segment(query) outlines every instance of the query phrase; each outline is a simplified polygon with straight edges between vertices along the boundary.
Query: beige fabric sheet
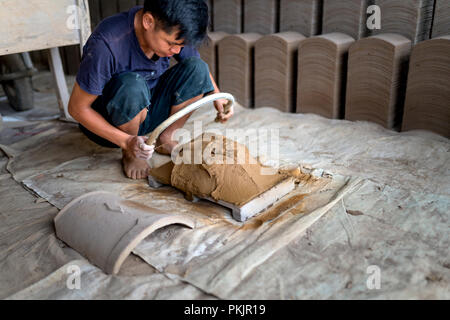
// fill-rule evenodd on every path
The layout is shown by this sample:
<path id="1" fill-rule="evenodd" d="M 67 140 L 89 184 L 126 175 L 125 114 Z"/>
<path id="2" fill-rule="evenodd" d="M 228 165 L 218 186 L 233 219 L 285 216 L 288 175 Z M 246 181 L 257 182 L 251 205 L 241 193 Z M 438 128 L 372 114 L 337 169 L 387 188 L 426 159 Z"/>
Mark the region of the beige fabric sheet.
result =
<path id="1" fill-rule="evenodd" d="M 97 147 L 81 135 L 75 125 L 58 123 L 54 128 L 3 149 L 10 155 L 8 169 L 16 179 L 58 208 L 62 208 L 70 200 L 84 193 L 100 189 L 115 192 L 126 198 L 191 216 L 196 219 L 196 229 L 188 230 L 171 226 L 154 233 L 140 244 L 133 252 L 157 269 L 161 288 L 183 284 L 187 286 L 185 298 L 259 298 L 263 299 L 342 298 L 449 298 L 448 290 L 449 274 L 448 239 L 450 144 L 447 139 L 425 132 L 396 133 L 368 123 L 331 120 L 312 115 L 282 113 L 270 108 L 250 110 L 237 107 L 235 117 L 225 126 L 212 122 L 215 116 L 212 107 L 196 111 L 185 127 L 193 131 L 195 119 L 203 121 L 203 131 L 227 128 L 278 128 L 280 135 L 280 166 L 301 166 L 304 171 L 325 169 L 325 175 L 312 184 L 301 185 L 288 196 L 307 194 L 292 206 L 280 210 L 279 215 L 260 224 L 250 221 L 245 224 L 234 221 L 227 210 L 204 201 L 188 203 L 180 192 L 169 187 L 151 191 L 145 181 L 134 182 L 123 177 L 120 166 L 120 151 Z M 47 298 L 142 298 L 146 296 L 117 290 L 114 295 L 105 284 L 110 278 L 94 268 L 84 264 L 82 269 L 90 284 L 77 294 L 61 287 L 62 271 L 56 271 L 55 278 L 47 278 L 36 284 L 40 291 L 26 289 L 14 297 Z M 381 273 L 381 289 L 369 289 L 367 266 L 378 266 Z M 181 297 L 168 289 L 164 295 L 154 295 L 151 287 L 144 287 L 152 298 Z M 132 292 L 140 280 L 122 283 Z M 24 258 L 7 256 L 10 264 Z M 266 164 L 276 163 L 276 159 L 267 157 Z"/>

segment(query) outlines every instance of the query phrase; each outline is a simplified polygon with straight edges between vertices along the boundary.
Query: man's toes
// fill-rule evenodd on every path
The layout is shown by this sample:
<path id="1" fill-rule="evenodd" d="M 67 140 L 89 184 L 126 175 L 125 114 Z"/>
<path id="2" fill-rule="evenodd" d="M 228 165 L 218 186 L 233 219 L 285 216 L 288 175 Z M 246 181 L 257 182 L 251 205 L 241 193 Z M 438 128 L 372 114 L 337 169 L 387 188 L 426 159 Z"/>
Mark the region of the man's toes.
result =
<path id="1" fill-rule="evenodd" d="M 143 179 L 147 177 L 147 169 L 143 169 L 141 170 L 140 170 L 139 174 L 138 179 Z"/>
<path id="2" fill-rule="evenodd" d="M 136 170 L 136 178 L 134 179 L 141 179 L 141 170 Z"/>

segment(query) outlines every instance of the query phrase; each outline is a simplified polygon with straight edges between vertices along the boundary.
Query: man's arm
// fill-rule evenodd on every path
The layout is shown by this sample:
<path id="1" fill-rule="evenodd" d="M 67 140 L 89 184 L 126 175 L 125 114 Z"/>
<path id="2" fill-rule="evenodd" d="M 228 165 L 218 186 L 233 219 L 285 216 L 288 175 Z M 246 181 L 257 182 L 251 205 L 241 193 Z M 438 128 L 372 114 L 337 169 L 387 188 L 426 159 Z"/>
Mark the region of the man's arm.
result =
<path id="1" fill-rule="evenodd" d="M 224 113 L 224 106 L 229 102 L 225 99 L 219 99 L 213 102 L 216 109 L 218 112 L 218 119 L 223 123 L 225 122 L 233 115 L 234 111 L 233 107 L 230 108 L 227 113 Z M 214 93 L 220 93 L 220 91 L 211 73 L 210 74 L 210 78 L 214 87 Z"/>
<path id="2" fill-rule="evenodd" d="M 126 150 L 129 142 L 133 137 L 125 132 L 121 131 L 110 124 L 97 112 L 90 107 L 97 97 L 96 95 L 92 95 L 81 89 L 76 81 L 69 101 L 68 110 L 71 116 L 90 131 L 103 138 L 108 140 Z"/>
<path id="3" fill-rule="evenodd" d="M 223 123 L 227 121 L 233 114 L 234 112 L 233 108 L 230 108 L 226 114 L 224 112 L 224 106 L 229 102 L 225 99 L 221 99 L 214 101 L 214 105 L 218 113 L 218 119 Z M 178 62 L 186 58 L 194 56 L 201 58 L 198 50 L 190 46 L 186 46 L 182 48 L 179 54 L 173 56 Z M 210 74 L 210 78 L 214 87 L 214 93 L 219 93 L 220 91 L 211 73 Z"/>

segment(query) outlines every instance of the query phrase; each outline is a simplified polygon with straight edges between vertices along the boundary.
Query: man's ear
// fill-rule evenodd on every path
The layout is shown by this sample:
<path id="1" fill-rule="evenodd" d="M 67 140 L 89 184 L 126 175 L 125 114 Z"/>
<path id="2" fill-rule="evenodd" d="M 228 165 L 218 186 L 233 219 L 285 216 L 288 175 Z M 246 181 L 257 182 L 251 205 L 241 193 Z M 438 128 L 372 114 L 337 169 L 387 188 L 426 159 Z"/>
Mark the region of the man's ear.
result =
<path id="1" fill-rule="evenodd" d="M 144 13 L 142 18 L 143 20 L 143 26 L 145 30 L 153 30 L 155 26 L 155 19 L 153 16 L 150 12 L 145 12 L 147 13 Z"/>

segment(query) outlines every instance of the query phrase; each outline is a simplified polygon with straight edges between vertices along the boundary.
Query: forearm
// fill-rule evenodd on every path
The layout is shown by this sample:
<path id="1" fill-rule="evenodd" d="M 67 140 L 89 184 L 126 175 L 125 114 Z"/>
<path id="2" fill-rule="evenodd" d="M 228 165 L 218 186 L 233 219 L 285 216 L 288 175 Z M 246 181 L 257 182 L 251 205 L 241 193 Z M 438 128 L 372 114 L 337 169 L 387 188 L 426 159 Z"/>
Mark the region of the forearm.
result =
<path id="1" fill-rule="evenodd" d="M 220 91 L 211 73 L 210 74 L 210 78 L 214 87 L 214 93 L 219 93 Z"/>
<path id="2" fill-rule="evenodd" d="M 233 114 L 234 112 L 232 106 L 225 109 L 225 106 L 227 106 L 228 102 L 226 99 L 219 99 L 214 101 L 214 106 L 218 113 L 216 118 L 215 121 L 219 121 L 223 123 L 227 121 Z M 221 92 L 218 87 L 211 73 L 210 72 L 210 77 L 213 85 L 214 87 L 214 93 L 219 93 Z"/>
<path id="3" fill-rule="evenodd" d="M 80 108 L 70 108 L 69 110 L 72 117 L 79 122 L 86 128 L 90 131 L 103 138 L 117 145 L 123 149 L 126 149 L 127 142 L 132 136 L 116 128 L 110 124 L 97 112 L 90 107 L 82 107 Z"/>

